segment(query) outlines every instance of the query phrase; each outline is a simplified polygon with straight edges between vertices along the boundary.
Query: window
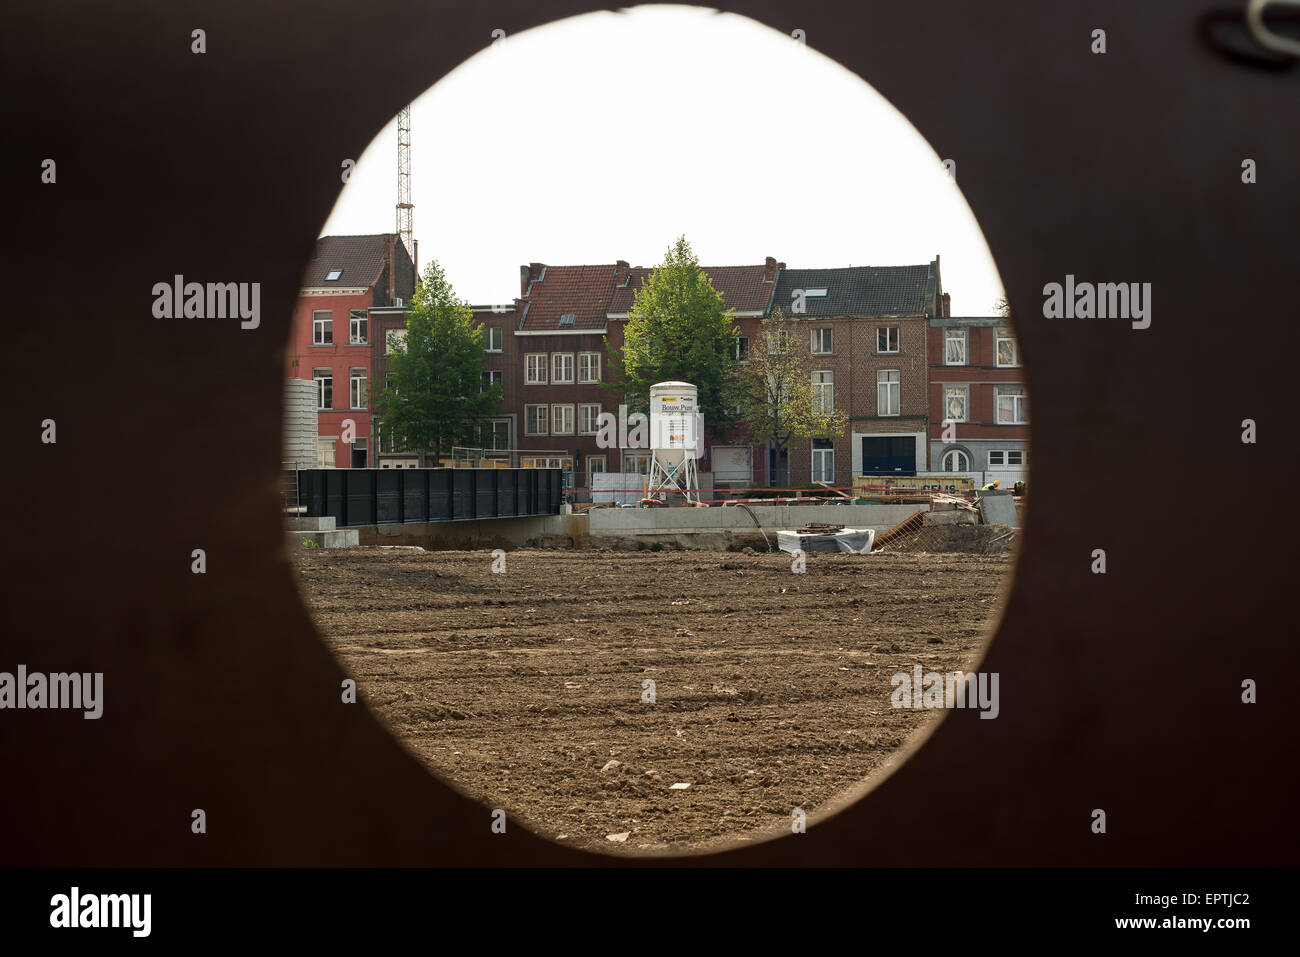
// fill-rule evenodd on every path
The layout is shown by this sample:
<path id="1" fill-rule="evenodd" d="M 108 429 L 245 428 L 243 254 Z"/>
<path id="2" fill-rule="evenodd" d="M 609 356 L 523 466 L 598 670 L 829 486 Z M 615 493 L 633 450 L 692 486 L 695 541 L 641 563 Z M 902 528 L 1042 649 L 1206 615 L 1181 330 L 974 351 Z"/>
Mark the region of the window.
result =
<path id="1" fill-rule="evenodd" d="M 484 348 L 486 352 L 498 353 L 503 351 L 503 329 L 499 327 L 483 327 Z"/>
<path id="2" fill-rule="evenodd" d="M 313 324 L 313 344 L 317 345 L 332 344 L 332 312 L 328 310 L 321 310 L 312 312 Z"/>
<path id="3" fill-rule="evenodd" d="M 509 420 L 497 419 L 489 422 L 484 428 L 483 446 L 487 450 L 509 450 L 510 424 Z"/>
<path id="4" fill-rule="evenodd" d="M 487 370 L 482 373 L 482 378 L 480 392 L 486 392 L 494 385 L 503 385 L 503 371 L 499 370 Z"/>
<path id="5" fill-rule="evenodd" d="M 350 467 L 357 468 L 366 468 L 368 459 L 368 440 L 365 438 L 354 438 L 351 444 L 351 458 Z"/>
<path id="6" fill-rule="evenodd" d="M 877 396 L 878 410 L 877 414 L 881 416 L 896 416 L 900 414 L 901 404 L 901 385 L 900 372 L 896 370 L 885 370 L 877 373 Z"/>
<path id="7" fill-rule="evenodd" d="M 944 365 L 966 365 L 967 334 L 965 329 L 947 329 L 944 335 Z"/>
<path id="8" fill-rule="evenodd" d="M 406 452 L 405 439 L 390 428 L 377 431 L 377 453 Z M 392 467 L 402 467 L 399 463 Z M 410 467 L 417 467 L 413 462 Z"/>
<path id="9" fill-rule="evenodd" d="M 944 422 L 966 422 L 968 406 L 968 386 L 949 386 L 944 388 Z"/>
<path id="10" fill-rule="evenodd" d="M 541 385 L 547 383 L 547 354 L 526 354 L 525 359 L 525 385 Z"/>
<path id="11" fill-rule="evenodd" d="M 597 474 L 603 474 L 605 471 L 605 465 L 606 459 L 605 455 L 600 455 L 596 456 L 588 456 L 586 460 L 586 465 L 588 476 L 588 481 L 591 485 L 591 477 Z"/>
<path id="12" fill-rule="evenodd" d="M 350 373 L 350 408 L 355 409 L 365 409 L 367 402 L 367 389 L 368 373 L 365 368 L 351 368 Z"/>
<path id="13" fill-rule="evenodd" d="M 774 335 L 770 336 L 767 345 L 769 352 L 777 355 L 784 354 L 788 349 L 788 330 L 783 328 L 776 331 Z"/>
<path id="14" fill-rule="evenodd" d="M 1000 425 L 1015 424 L 1027 424 L 1027 397 L 1023 386 L 1001 386 L 995 388 L 996 423 Z"/>
<path id="15" fill-rule="evenodd" d="M 959 450 L 951 450 L 943 454 L 942 463 L 942 470 L 945 472 L 970 472 L 970 460 L 965 451 Z"/>
<path id="16" fill-rule="evenodd" d="M 552 418 L 551 435 L 574 435 L 575 417 L 575 406 L 557 404 L 552 406 Z"/>
<path id="17" fill-rule="evenodd" d="M 589 435 L 596 434 L 599 430 L 597 422 L 601 409 L 598 403 L 578 404 L 578 434 Z"/>
<path id="18" fill-rule="evenodd" d="M 318 391 L 318 409 L 332 409 L 332 370 L 327 368 L 321 369 L 313 369 L 313 378 L 317 385 Z"/>
<path id="19" fill-rule="evenodd" d="M 572 384 L 574 380 L 574 353 L 569 353 L 552 353 L 551 378 L 552 384 Z"/>
<path id="20" fill-rule="evenodd" d="M 737 362 L 747 362 L 749 359 L 749 337 L 740 336 L 736 338 L 734 348 L 734 357 Z"/>
<path id="21" fill-rule="evenodd" d="M 593 352 L 578 353 L 578 383 L 595 383 L 601 381 L 601 353 Z"/>
<path id="22" fill-rule="evenodd" d="M 368 344 L 368 318 L 365 310 L 349 310 L 349 344 Z"/>
<path id="23" fill-rule="evenodd" d="M 339 268 L 335 268 L 328 271 L 326 278 L 326 281 L 337 281 L 340 277 L 343 270 Z"/>
<path id="24" fill-rule="evenodd" d="M 999 367 L 1013 367 L 1021 365 L 1018 358 L 1018 347 L 1016 341 L 1008 330 L 998 329 L 995 335 L 995 364 Z"/>
<path id="25" fill-rule="evenodd" d="M 323 468 L 332 468 L 336 467 L 335 456 L 335 438 L 318 438 L 318 467 Z"/>
<path id="26" fill-rule="evenodd" d="M 814 439 L 812 445 L 812 482 L 822 481 L 834 483 L 834 441 L 825 439 Z"/>
<path id="27" fill-rule="evenodd" d="M 526 456 L 521 458 L 521 467 L 526 468 L 555 469 L 568 469 L 572 467 L 573 459 L 569 457 Z"/>
<path id="28" fill-rule="evenodd" d="M 648 474 L 649 470 L 650 455 L 643 453 L 635 453 L 625 452 L 623 455 L 623 466 L 622 471 L 625 473 L 631 473 Z"/>
<path id="29" fill-rule="evenodd" d="M 387 331 L 386 340 L 386 354 L 393 354 L 395 345 L 400 345 L 404 351 L 407 339 L 408 329 L 395 329 Z"/>
<path id="30" fill-rule="evenodd" d="M 525 405 L 525 435 L 548 435 L 548 407 L 544 405 Z"/>
<path id="31" fill-rule="evenodd" d="M 1024 450 L 989 450 L 989 469 L 1018 469 L 1024 466 Z"/>
<path id="32" fill-rule="evenodd" d="M 811 330 L 812 337 L 811 344 L 811 350 L 812 354 L 833 354 L 833 344 L 832 328 L 816 328 Z"/>
<path id="33" fill-rule="evenodd" d="M 812 386 L 813 410 L 818 412 L 829 413 L 834 410 L 834 397 L 833 372 L 827 371 L 812 372 Z"/>
<path id="34" fill-rule="evenodd" d="M 576 324 L 576 313 L 569 313 L 560 315 L 559 326 L 564 327 L 574 327 Z"/>
<path id="35" fill-rule="evenodd" d="M 899 343 L 899 327 L 881 327 L 877 330 L 877 353 L 896 353 L 900 352 Z"/>

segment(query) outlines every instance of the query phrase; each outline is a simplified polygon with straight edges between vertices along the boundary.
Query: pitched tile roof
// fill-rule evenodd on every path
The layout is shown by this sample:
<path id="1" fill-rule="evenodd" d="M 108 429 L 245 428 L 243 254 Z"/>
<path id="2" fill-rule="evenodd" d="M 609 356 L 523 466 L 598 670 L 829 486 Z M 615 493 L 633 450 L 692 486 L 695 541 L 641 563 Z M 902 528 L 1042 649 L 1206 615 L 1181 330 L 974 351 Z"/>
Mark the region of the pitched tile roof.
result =
<path id="1" fill-rule="evenodd" d="M 764 281 L 765 265 L 745 266 L 701 267 L 713 286 L 722 296 L 727 309 L 742 313 L 748 312 L 765 313 L 775 284 Z M 638 267 L 629 270 L 628 285 L 615 288 L 609 312 L 614 315 L 626 315 L 632 305 L 635 292 L 653 269 Z"/>
<path id="2" fill-rule="evenodd" d="M 546 266 L 541 277 L 531 282 L 526 296 L 521 299 L 522 311 L 520 330 L 543 331 L 555 329 L 605 330 L 606 316 L 614 284 L 616 265 Z M 561 319 L 571 315 L 573 320 Z"/>
<path id="3" fill-rule="evenodd" d="M 396 234 L 326 236 L 318 238 L 313 256 L 302 280 L 302 288 L 315 288 L 335 286 L 353 288 L 371 286 L 376 280 Z M 331 271 L 336 269 L 342 270 L 334 281 L 327 278 Z"/>
<path id="4" fill-rule="evenodd" d="M 780 307 L 788 315 L 792 315 L 791 304 L 796 290 L 826 289 L 825 296 L 805 295 L 806 316 L 856 316 L 934 314 L 936 286 L 935 263 L 921 265 L 874 267 L 870 266 L 821 269 L 785 269 L 778 276 L 773 308 Z"/>

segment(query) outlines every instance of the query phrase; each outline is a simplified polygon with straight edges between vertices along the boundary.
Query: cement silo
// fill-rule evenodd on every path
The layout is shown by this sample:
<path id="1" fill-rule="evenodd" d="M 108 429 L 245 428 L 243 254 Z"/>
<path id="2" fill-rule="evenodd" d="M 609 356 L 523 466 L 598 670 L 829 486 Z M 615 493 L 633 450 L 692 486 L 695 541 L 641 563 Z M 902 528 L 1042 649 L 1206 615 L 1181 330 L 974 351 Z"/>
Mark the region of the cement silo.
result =
<path id="1" fill-rule="evenodd" d="M 681 492 L 689 500 L 699 500 L 697 459 L 702 456 L 703 440 L 703 418 L 698 409 L 698 389 L 690 383 L 675 381 L 655 383 L 650 389 L 650 430 L 652 455 L 647 486 L 648 497 L 655 497 L 655 492 Z"/>

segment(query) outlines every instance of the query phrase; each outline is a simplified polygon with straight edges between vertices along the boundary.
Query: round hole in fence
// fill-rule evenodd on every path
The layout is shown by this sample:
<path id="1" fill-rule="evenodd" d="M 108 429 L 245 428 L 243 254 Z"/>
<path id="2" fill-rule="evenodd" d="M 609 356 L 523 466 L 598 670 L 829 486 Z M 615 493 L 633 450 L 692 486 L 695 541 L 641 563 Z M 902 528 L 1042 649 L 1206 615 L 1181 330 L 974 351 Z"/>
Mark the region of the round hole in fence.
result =
<path id="1" fill-rule="evenodd" d="M 996 679 L 977 670 L 1010 580 L 1028 469 L 1028 405 L 1020 351 L 989 249 L 956 183 L 957 161 L 939 157 L 910 123 L 864 81 L 816 51 L 816 37 L 785 35 L 747 19 L 685 6 L 585 15 L 512 36 L 484 36 L 485 48 L 403 110 L 356 160 L 305 273 L 289 351 L 286 500 L 301 591 L 324 638 L 394 734 L 440 778 L 556 842 L 611 853 L 696 853 L 796 832 L 878 783 L 952 707 L 998 710 Z"/>

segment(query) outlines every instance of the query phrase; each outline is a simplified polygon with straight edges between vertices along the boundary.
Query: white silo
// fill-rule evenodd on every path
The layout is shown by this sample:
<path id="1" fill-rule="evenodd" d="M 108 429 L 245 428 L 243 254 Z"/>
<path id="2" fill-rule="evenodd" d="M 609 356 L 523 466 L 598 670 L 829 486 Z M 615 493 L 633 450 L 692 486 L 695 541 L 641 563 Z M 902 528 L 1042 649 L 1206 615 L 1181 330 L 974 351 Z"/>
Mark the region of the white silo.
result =
<path id="1" fill-rule="evenodd" d="M 647 486 L 647 497 L 653 497 L 655 492 L 682 492 L 688 500 L 698 500 L 698 473 L 695 459 L 702 456 L 703 418 L 698 409 L 698 389 L 687 382 L 670 381 L 653 384 L 650 388 L 650 410 L 651 460 Z"/>

